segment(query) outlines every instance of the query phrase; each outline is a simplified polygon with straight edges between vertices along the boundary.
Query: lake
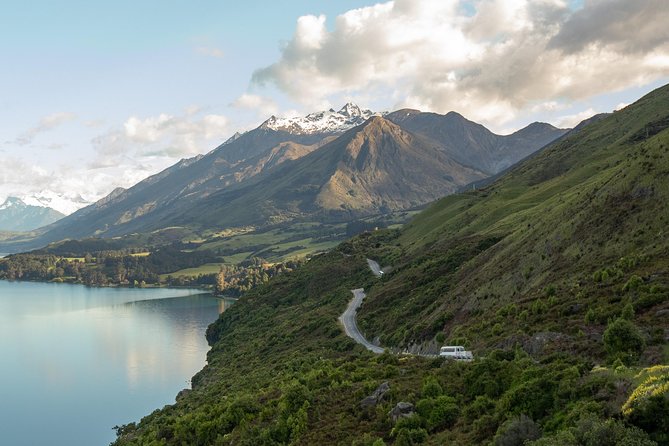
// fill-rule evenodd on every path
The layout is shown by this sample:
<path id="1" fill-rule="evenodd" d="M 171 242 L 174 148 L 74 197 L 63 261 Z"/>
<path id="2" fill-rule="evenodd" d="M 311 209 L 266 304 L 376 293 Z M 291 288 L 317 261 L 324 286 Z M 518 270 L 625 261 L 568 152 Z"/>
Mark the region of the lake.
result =
<path id="1" fill-rule="evenodd" d="M 167 289 L 93 288 L 77 285 L 0 281 L 0 429 L 3 444 L 18 446 L 50 445 L 75 446 L 107 445 L 116 438 L 112 427 L 138 420 L 155 409 L 174 402 L 176 394 L 182 389 L 190 387 L 190 378 L 204 366 L 209 348 L 204 337 L 205 329 L 230 303 L 195 290 Z"/>

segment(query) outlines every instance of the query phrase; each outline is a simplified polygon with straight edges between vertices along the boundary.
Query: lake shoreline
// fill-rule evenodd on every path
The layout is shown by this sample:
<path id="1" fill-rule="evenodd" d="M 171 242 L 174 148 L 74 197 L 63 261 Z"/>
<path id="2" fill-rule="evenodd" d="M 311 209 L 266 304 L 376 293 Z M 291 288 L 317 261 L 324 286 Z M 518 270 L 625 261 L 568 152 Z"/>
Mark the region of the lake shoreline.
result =
<path id="1" fill-rule="evenodd" d="M 205 336 L 207 328 L 233 302 L 197 289 L 105 287 L 71 286 L 75 284 L 54 285 L 48 282 L 0 280 L 0 351 L 5 361 L 1 374 L 3 381 L 17 384 L 3 389 L 3 393 L 13 403 L 0 408 L 0 417 L 3 421 L 3 438 L 7 443 L 22 446 L 33 444 L 52 444 L 56 446 L 83 446 L 91 444 L 109 444 L 115 437 L 112 426 L 129 422 L 167 404 L 173 404 L 176 393 L 188 387 L 193 376 L 206 365 L 206 355 L 210 348 Z M 45 429 L 34 430 L 26 429 L 38 418 Z M 65 398 L 70 402 L 68 409 L 53 411 Z M 67 421 L 72 419 L 83 420 L 76 428 Z"/>
<path id="2" fill-rule="evenodd" d="M 48 280 L 15 279 L 14 279 L 0 278 L 0 281 L 26 283 L 44 283 L 48 284 L 53 283 L 58 284 L 81 285 L 91 288 L 119 288 L 142 289 L 162 289 L 166 288 L 173 289 L 195 289 L 207 292 L 209 292 L 214 295 L 212 288 L 209 286 L 174 286 L 159 284 L 146 284 L 142 286 L 135 286 L 131 284 L 120 283 L 94 284 L 87 284 L 79 281 L 67 280 L 60 280 L 56 279 Z"/>

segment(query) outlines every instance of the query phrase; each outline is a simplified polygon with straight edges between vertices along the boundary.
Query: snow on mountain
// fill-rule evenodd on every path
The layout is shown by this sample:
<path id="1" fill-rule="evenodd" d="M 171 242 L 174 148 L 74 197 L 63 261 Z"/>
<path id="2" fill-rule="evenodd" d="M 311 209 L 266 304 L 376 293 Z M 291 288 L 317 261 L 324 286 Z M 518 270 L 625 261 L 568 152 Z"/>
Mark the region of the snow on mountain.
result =
<path id="1" fill-rule="evenodd" d="M 83 207 L 90 205 L 92 202 L 85 199 L 79 194 L 74 193 L 70 194 L 61 194 L 51 191 L 45 190 L 36 194 L 21 197 L 22 201 L 27 205 L 51 208 L 63 214 L 68 215 Z"/>
<path id="2" fill-rule="evenodd" d="M 277 131 L 283 131 L 295 134 L 338 133 L 339 133 L 361 124 L 371 117 L 379 114 L 367 109 L 363 110 L 353 103 L 348 103 L 338 111 L 332 109 L 310 114 L 304 117 L 278 118 L 274 116 L 270 117 L 262 126 Z"/>
<path id="3" fill-rule="evenodd" d="M 15 197 L 7 197 L 5 201 L 0 205 L 0 231 L 29 231 L 47 225 L 56 221 L 63 217 L 64 215 L 50 208 L 41 206 L 32 206 L 27 204 L 19 198 Z"/>
<path id="4" fill-rule="evenodd" d="M 2 203 L 4 204 L 0 205 L 0 210 L 5 210 L 13 208 L 20 208 L 25 206 L 24 202 L 18 198 L 14 197 L 9 197 Z"/>

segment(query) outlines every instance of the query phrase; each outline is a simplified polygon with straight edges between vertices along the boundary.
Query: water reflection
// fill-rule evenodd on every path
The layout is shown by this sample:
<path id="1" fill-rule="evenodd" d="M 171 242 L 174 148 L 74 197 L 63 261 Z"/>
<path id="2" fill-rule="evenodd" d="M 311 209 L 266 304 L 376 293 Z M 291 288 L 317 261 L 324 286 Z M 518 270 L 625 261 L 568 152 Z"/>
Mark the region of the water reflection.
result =
<path id="1" fill-rule="evenodd" d="M 176 290 L 98 289 L 72 285 L 0 282 L 0 355 L 3 359 L 0 369 L 0 430 L 3 434 L 2 443 L 16 446 L 42 444 L 74 446 L 78 445 L 107 444 L 113 440 L 112 426 L 136 420 L 157 408 L 174 401 L 176 393 L 189 385 L 190 379 L 204 364 L 208 347 L 204 335 L 206 327 L 232 303 L 192 290 Z M 41 429 L 32 428 L 38 419 Z"/>

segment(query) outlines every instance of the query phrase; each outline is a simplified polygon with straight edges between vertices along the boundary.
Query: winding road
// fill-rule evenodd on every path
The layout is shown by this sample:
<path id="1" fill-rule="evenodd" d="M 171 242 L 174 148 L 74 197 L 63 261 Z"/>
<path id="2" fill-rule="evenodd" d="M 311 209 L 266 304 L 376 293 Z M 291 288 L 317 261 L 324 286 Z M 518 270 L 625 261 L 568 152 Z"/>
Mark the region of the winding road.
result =
<path id="1" fill-rule="evenodd" d="M 356 318 L 357 310 L 361 305 L 363 300 L 366 296 L 363 288 L 352 289 L 353 296 L 346 309 L 338 318 L 343 326 L 345 333 L 357 343 L 376 354 L 380 354 L 384 352 L 384 348 L 373 344 L 366 339 L 357 326 Z M 377 278 L 381 278 L 384 274 L 377 262 L 367 258 L 368 265 L 371 271 Z M 442 356 L 438 354 L 405 351 L 402 353 L 431 358 L 438 358 Z M 459 358 L 468 362 L 472 361 L 474 357 Z M 465 352 L 471 354 L 472 352 Z"/>
<path id="2" fill-rule="evenodd" d="M 339 318 L 344 328 L 346 334 L 356 342 L 362 345 L 369 350 L 375 353 L 380 354 L 386 350 L 382 347 L 376 346 L 369 342 L 359 330 L 356 320 L 356 313 L 366 295 L 363 288 L 359 288 L 351 290 L 354 297 L 349 303 L 346 309 Z M 372 273 L 377 277 L 382 277 L 383 273 L 380 268 L 378 263 L 367 258 L 367 262 Z"/>

